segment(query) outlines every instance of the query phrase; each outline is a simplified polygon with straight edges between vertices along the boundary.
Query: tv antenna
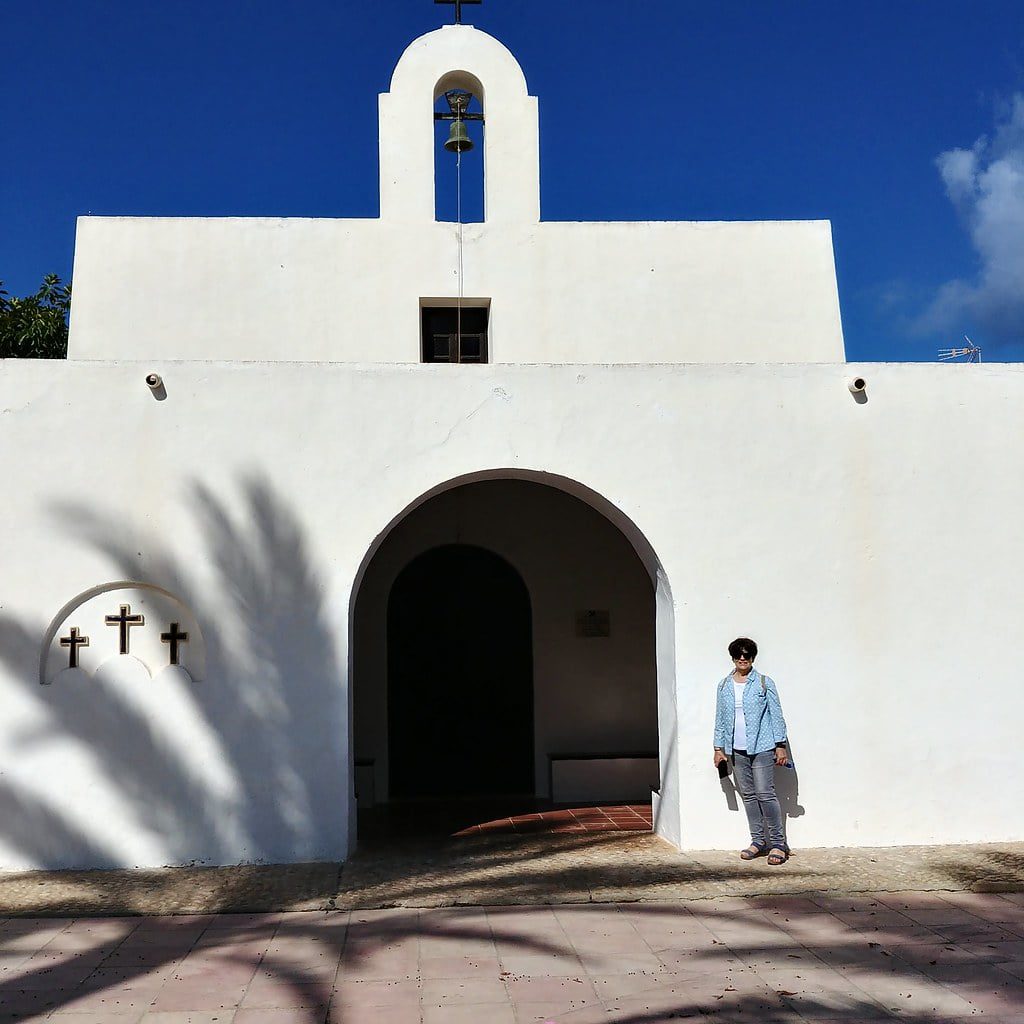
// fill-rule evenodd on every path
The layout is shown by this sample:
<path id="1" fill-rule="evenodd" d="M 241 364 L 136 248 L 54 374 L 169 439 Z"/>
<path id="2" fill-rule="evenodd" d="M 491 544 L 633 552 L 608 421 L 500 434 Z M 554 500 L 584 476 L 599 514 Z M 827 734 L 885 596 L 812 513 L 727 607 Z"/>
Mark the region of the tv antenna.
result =
<path id="1" fill-rule="evenodd" d="M 970 363 L 982 363 L 982 349 L 973 342 L 968 336 L 964 334 L 965 347 L 957 347 L 938 350 L 938 358 L 942 361 L 958 361 Z"/>

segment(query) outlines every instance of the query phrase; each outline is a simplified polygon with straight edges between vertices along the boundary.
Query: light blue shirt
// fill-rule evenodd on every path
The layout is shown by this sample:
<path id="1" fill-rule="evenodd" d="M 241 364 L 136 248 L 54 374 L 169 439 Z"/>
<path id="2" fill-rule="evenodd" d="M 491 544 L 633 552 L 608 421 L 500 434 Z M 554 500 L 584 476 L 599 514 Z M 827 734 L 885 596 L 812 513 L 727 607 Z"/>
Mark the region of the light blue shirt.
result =
<path id="1" fill-rule="evenodd" d="M 786 740 L 787 730 L 775 682 L 752 668 L 743 690 L 742 709 L 745 721 L 748 755 L 772 751 L 777 744 Z M 714 746 L 722 749 L 730 755 L 733 751 L 733 738 L 736 715 L 736 705 L 733 680 L 731 673 L 718 684 L 717 692 Z"/>

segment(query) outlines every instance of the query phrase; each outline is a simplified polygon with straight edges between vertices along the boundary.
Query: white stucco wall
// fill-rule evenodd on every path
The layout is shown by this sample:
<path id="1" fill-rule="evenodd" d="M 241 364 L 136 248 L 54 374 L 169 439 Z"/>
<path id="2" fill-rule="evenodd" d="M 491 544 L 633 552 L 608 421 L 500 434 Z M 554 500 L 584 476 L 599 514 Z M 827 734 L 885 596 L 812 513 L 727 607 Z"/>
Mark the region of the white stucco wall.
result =
<path id="1" fill-rule="evenodd" d="M 728 667 L 723 646 L 738 633 L 754 636 L 763 647 L 759 666 L 777 679 L 789 722 L 803 814 L 789 822 L 794 846 L 1021 840 L 1024 778 L 992 769 L 992 752 L 1014 747 L 1024 693 L 1005 684 L 1005 644 L 1019 629 L 1024 530 L 1015 512 L 1024 498 L 1015 445 L 1024 428 L 1024 368 L 1011 366 L 842 365 L 520 366 L 464 367 L 182 363 L 62 363 L 8 360 L 0 365 L 3 578 L 0 599 L 0 865 L 7 867 L 327 859 L 344 856 L 349 844 L 349 614 L 353 578 L 378 534 L 422 494 L 467 474 L 512 468 L 566 476 L 591 488 L 633 521 L 656 553 L 675 600 L 672 622 L 659 613 L 658 652 L 675 647 L 675 689 L 658 700 L 663 736 L 676 753 L 680 839 L 686 847 L 733 847 L 745 832 L 740 812 L 729 811 L 710 763 L 714 684 Z M 79 593 L 122 579 L 156 584 L 185 600 L 204 631 L 207 673 L 199 684 L 117 663 L 78 688 L 39 684 L 41 646 L 52 618 Z M 858 405 L 845 386 L 853 372 L 868 378 L 868 402 Z M 142 378 L 152 369 L 163 374 L 168 398 L 156 402 Z"/>
<path id="2" fill-rule="evenodd" d="M 826 221 L 722 223 L 541 223 L 537 99 L 529 95 L 523 71 L 503 44 L 470 26 L 448 26 L 413 41 L 395 67 L 389 92 L 380 97 L 380 219 L 80 218 L 77 229 L 69 353 L 75 359 L 211 359 L 405 363 L 420 361 L 420 301 L 459 297 L 459 226 L 435 221 L 434 100 L 446 88 L 470 84 L 483 93 L 485 223 L 463 226 L 461 295 L 491 302 L 490 357 L 493 363 L 630 363 L 842 361 L 844 355 L 830 226 Z"/>
<path id="3" fill-rule="evenodd" d="M 390 532 L 361 581 L 353 634 L 354 729 L 356 757 L 375 760 L 375 792 L 385 800 L 388 791 L 386 603 L 396 577 L 418 554 L 447 543 L 475 544 L 501 556 L 519 573 L 529 593 L 532 613 L 535 793 L 549 796 L 549 754 L 658 751 L 654 586 L 643 563 L 622 533 L 596 510 L 561 491 L 522 480 L 494 480 L 448 490 L 413 511 Z M 574 627 L 577 610 L 607 609 L 611 616 L 611 635 L 604 638 L 579 637 Z"/>
<path id="4" fill-rule="evenodd" d="M 443 223 L 399 224 L 375 220 L 89 218 L 78 219 L 69 353 L 74 359 L 140 359 L 151 358 L 414 363 L 420 360 L 420 299 L 457 297 L 457 226 Z M 550 223 L 465 225 L 464 295 L 491 300 L 490 359 L 497 363 L 635 363 L 841 361 L 844 357 L 830 228 L 827 222 L 706 223 Z"/>

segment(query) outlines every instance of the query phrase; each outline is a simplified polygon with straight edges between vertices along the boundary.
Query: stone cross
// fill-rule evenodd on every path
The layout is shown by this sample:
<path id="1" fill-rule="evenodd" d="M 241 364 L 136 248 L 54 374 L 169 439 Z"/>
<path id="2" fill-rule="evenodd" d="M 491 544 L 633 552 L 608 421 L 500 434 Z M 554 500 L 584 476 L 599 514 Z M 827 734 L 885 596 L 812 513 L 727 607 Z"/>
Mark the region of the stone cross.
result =
<path id="1" fill-rule="evenodd" d="M 462 24 L 462 4 L 480 4 L 483 0 L 434 0 L 435 4 L 446 4 L 455 6 L 455 24 Z"/>
<path id="2" fill-rule="evenodd" d="M 145 619 L 142 614 L 131 615 L 130 610 L 130 605 L 121 604 L 119 615 L 105 615 L 105 624 L 109 626 L 118 626 L 120 631 L 120 654 L 125 655 L 129 653 L 129 627 L 144 625 Z"/>
<path id="3" fill-rule="evenodd" d="M 188 632 L 181 631 L 178 622 L 170 622 L 170 631 L 160 633 L 161 642 L 169 645 L 169 665 L 179 665 L 179 643 L 188 643 L 189 637 Z"/>
<path id="4" fill-rule="evenodd" d="M 88 636 L 79 636 L 79 627 L 71 627 L 69 636 L 59 638 L 60 646 L 69 648 L 69 668 L 77 668 L 79 665 L 79 647 L 85 647 L 90 645 L 90 641 Z"/>

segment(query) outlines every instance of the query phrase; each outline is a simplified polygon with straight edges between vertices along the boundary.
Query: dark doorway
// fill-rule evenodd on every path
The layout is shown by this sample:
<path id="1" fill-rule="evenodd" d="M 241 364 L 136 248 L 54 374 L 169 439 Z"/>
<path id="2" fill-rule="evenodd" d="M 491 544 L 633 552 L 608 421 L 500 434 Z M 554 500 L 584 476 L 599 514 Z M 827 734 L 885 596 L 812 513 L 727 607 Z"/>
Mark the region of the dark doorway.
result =
<path id="1" fill-rule="evenodd" d="M 533 793 L 533 699 L 531 611 L 528 591 L 519 574 L 502 558 L 485 549 L 468 545 L 447 545 L 430 550 L 412 561 L 395 579 L 388 602 L 388 710 L 390 793 L 393 798 L 475 797 Z"/>

